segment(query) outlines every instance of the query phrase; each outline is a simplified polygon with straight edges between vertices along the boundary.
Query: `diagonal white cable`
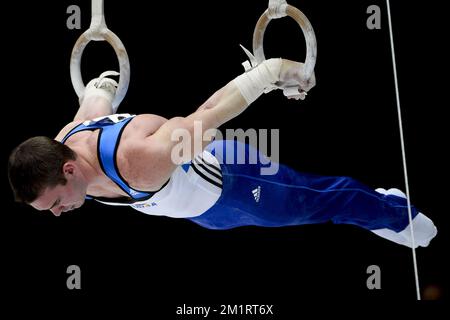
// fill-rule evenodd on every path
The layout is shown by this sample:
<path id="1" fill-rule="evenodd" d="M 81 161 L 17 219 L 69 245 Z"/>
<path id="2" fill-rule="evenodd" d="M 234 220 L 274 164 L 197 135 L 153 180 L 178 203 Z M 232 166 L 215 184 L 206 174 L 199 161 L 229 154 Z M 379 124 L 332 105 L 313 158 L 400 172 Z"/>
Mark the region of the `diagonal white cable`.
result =
<path id="1" fill-rule="evenodd" d="M 395 56 L 393 36 L 391 18 L 390 8 L 390 4 L 389 0 L 386 0 L 387 4 L 388 19 L 389 25 L 390 39 L 392 56 L 394 76 L 397 107 L 399 123 L 403 164 L 407 199 L 408 213 L 412 242 L 412 251 L 414 270 L 417 299 L 417 300 L 421 300 L 419 280 L 417 262 L 415 249 L 415 245 L 414 228 L 412 222 L 412 218 L 410 198 L 409 190 L 408 175 L 407 171 L 405 147 L 403 133 L 403 129 L 399 95 L 397 75 L 396 68 L 396 61 Z"/>

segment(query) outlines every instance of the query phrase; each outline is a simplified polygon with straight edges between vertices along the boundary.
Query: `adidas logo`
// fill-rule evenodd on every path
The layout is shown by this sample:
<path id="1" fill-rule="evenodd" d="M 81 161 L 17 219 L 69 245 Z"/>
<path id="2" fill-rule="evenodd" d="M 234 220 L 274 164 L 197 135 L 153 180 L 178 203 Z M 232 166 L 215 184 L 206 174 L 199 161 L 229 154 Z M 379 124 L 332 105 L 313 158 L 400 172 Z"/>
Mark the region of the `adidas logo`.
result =
<path id="1" fill-rule="evenodd" d="M 252 191 L 254 198 L 256 202 L 259 202 L 261 190 L 261 187 L 259 186 L 253 190 Z"/>

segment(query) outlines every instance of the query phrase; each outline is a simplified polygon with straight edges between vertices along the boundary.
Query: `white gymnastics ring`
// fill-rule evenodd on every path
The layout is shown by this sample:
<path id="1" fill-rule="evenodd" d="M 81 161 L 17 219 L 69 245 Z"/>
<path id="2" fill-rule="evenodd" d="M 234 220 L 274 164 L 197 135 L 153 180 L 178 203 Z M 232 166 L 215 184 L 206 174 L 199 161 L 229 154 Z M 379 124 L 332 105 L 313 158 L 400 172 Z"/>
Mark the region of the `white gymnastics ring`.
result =
<path id="1" fill-rule="evenodd" d="M 90 27 L 78 38 L 72 51 L 70 63 L 70 73 L 72 84 L 76 93 L 80 99 L 83 95 L 85 90 L 85 86 L 82 77 L 80 65 L 83 52 L 87 44 L 91 41 L 107 41 L 113 48 L 117 56 L 120 68 L 120 77 L 115 97 L 112 103 L 114 110 L 116 110 L 126 94 L 130 79 L 130 66 L 128 56 L 125 47 L 121 41 L 112 31 L 107 28 L 104 17 L 103 0 L 92 0 L 92 14 Z"/>
<path id="2" fill-rule="evenodd" d="M 315 34 L 311 24 L 305 15 L 298 9 L 290 5 L 286 5 L 286 15 L 294 19 L 302 29 L 306 42 L 306 48 L 307 52 L 303 72 L 305 80 L 310 78 L 314 70 L 317 53 L 317 44 Z M 253 36 L 253 53 L 258 64 L 265 60 L 263 45 L 264 35 L 266 29 L 271 19 L 269 13 L 269 8 L 260 17 L 256 25 Z"/>

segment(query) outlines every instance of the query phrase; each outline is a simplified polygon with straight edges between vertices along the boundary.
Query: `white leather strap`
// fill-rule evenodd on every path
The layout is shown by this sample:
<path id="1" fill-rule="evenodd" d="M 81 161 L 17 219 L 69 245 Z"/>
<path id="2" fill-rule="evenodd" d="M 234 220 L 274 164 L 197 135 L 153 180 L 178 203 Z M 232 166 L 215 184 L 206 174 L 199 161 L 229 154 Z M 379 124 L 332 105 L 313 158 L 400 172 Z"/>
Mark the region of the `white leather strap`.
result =
<path id="1" fill-rule="evenodd" d="M 270 19 L 274 19 L 281 18 L 287 16 L 286 10 L 287 8 L 287 4 L 286 0 L 269 0 L 268 12 L 268 16 Z"/>
<path id="2" fill-rule="evenodd" d="M 269 0 L 269 7 L 259 19 L 255 28 L 253 36 L 253 54 L 241 45 L 249 60 L 242 63 L 246 71 L 256 66 L 266 60 L 263 48 L 263 40 L 265 31 L 269 22 L 273 19 L 289 16 L 297 22 L 303 31 L 306 42 L 307 53 L 303 69 L 301 71 L 303 80 L 307 82 L 313 76 L 317 52 L 317 45 L 314 31 L 308 19 L 301 11 L 294 7 L 287 4 L 286 0 Z M 265 89 L 265 92 L 278 88 L 283 90 L 284 95 L 289 98 L 304 100 L 307 94 L 300 85 L 277 83 L 277 84 Z"/>

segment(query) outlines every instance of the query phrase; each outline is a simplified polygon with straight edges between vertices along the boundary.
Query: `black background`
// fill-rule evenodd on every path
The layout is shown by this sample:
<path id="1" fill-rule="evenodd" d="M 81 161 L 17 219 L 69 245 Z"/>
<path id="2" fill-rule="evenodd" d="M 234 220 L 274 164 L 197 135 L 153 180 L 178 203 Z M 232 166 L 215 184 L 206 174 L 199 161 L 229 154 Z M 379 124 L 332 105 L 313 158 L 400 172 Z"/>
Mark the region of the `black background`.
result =
<path id="1" fill-rule="evenodd" d="M 211 231 L 184 220 L 148 216 L 128 208 L 117 208 L 88 201 L 82 209 L 57 218 L 14 202 L 7 183 L 6 168 L 8 154 L 18 143 L 33 135 L 55 136 L 75 115 L 78 101 L 70 83 L 69 60 L 72 48 L 80 34 L 89 27 L 90 1 L 63 1 L 54 2 L 23 2 L 1 6 L 4 18 L 2 51 L 3 71 L 3 174 L 2 244 L 3 290 L 12 300 L 61 299 L 68 301 L 95 301 L 105 296 L 117 298 L 141 297 L 149 314 L 161 312 L 164 319 L 175 317 L 176 305 L 275 304 L 276 313 L 286 318 L 288 313 L 301 314 L 301 309 L 316 302 L 329 304 L 340 300 L 343 309 L 353 309 L 357 303 L 412 302 L 416 298 L 411 250 L 378 237 L 354 226 L 325 224 L 282 228 L 245 227 L 227 231 Z M 286 100 L 280 91 L 264 95 L 243 113 L 221 128 L 280 128 L 280 161 L 300 171 L 329 175 L 349 175 L 374 188 L 405 187 L 404 181 L 386 5 L 384 1 L 332 1 L 292 0 L 291 4 L 303 11 L 312 23 L 318 42 L 316 73 L 317 85 L 303 102 Z M 131 73 L 130 88 L 118 112 L 159 114 L 168 118 L 188 115 L 218 89 L 244 71 L 240 63 L 247 59 L 238 44 L 250 48 L 255 22 L 267 6 L 267 1 L 200 1 L 139 3 L 107 0 L 105 4 L 106 23 L 122 40 L 130 57 Z M 433 219 L 440 232 L 429 247 L 417 249 L 422 298 L 446 301 L 449 296 L 447 281 L 448 214 L 446 180 L 448 164 L 444 157 L 448 144 L 445 114 L 448 78 L 443 65 L 444 24 L 440 2 L 392 1 L 391 5 L 411 198 L 414 205 Z M 304 61 L 305 49 L 302 33 L 293 20 L 286 18 L 270 22 L 265 39 L 266 57 L 281 57 Z M 119 68 L 113 50 L 106 42 L 88 44 L 83 56 L 82 69 L 85 82 L 105 70 Z M 82 290 L 72 292 L 66 288 L 66 267 L 73 264 L 79 265 L 82 272 Z M 81 7 L 82 30 L 70 30 L 66 27 L 67 7 L 73 3 Z M 379 4 L 382 15 L 381 31 L 366 28 L 367 6 Z M 375 264 L 381 267 L 381 290 L 368 290 L 366 267 Z"/>

